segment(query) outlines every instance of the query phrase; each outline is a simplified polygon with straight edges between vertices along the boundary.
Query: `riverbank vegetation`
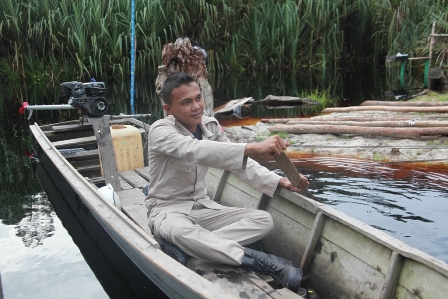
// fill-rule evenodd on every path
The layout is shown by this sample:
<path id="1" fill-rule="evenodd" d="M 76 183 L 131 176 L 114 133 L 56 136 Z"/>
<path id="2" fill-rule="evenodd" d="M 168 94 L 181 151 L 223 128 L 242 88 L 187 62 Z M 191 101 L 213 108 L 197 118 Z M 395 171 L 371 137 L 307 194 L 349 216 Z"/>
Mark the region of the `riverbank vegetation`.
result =
<path id="1" fill-rule="evenodd" d="M 136 76 L 154 78 L 161 59 L 161 51 L 164 44 L 174 42 L 179 36 L 189 36 L 201 44 L 208 52 L 207 65 L 211 76 L 224 72 L 240 73 L 285 71 L 312 73 L 317 79 L 312 89 L 326 90 L 325 86 L 319 84 L 335 70 L 350 72 L 365 65 L 376 67 L 384 64 L 385 56 L 397 53 L 408 53 L 410 57 L 429 56 L 428 40 L 434 20 L 437 25 L 436 32 L 448 33 L 448 0 L 421 1 L 417 0 L 347 0 L 287 0 L 271 1 L 249 0 L 187 0 L 136 0 L 135 13 L 136 27 Z M 77 0 L 73 1 L 31 0 L 0 0 L 0 80 L 9 86 L 57 87 L 61 82 L 71 80 L 87 80 L 92 77 L 108 80 L 128 80 L 130 67 L 130 40 L 131 0 Z M 442 38 L 434 47 L 433 65 L 447 66 L 448 49 Z"/>

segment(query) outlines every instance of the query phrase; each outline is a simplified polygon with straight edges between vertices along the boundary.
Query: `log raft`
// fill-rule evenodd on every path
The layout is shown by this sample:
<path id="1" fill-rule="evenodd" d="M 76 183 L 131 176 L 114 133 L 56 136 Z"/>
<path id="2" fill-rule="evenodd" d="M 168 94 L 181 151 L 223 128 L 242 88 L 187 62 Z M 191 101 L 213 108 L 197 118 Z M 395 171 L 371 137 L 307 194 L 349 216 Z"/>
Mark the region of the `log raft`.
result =
<path id="1" fill-rule="evenodd" d="M 321 113 L 343 112 L 366 111 L 379 111 L 402 112 L 423 112 L 427 113 L 436 112 L 441 112 L 445 113 L 448 112 L 448 105 L 440 106 L 424 107 L 402 106 L 404 107 L 394 106 L 387 106 L 384 105 L 380 106 L 355 106 L 347 107 L 325 108 Z"/>
<path id="2" fill-rule="evenodd" d="M 319 125 L 301 125 L 278 125 L 268 128 L 270 132 L 275 133 L 284 132 L 292 134 L 338 134 L 336 135 L 343 134 L 360 135 L 370 137 L 390 137 L 403 139 L 404 138 L 414 139 L 423 138 L 426 136 L 438 137 L 443 136 L 448 136 L 448 127 L 415 128 L 415 127 L 400 128 L 374 127 L 351 126 Z"/>
<path id="3" fill-rule="evenodd" d="M 372 101 L 365 101 L 358 106 L 335 108 L 327 108 L 323 110 L 324 115 L 308 118 L 262 119 L 262 122 L 276 124 L 268 128 L 270 132 L 275 133 L 285 132 L 292 134 L 315 134 L 356 135 L 368 137 L 381 137 L 419 139 L 434 139 L 443 136 L 448 136 L 448 102 L 430 102 L 426 101 L 400 102 Z"/>

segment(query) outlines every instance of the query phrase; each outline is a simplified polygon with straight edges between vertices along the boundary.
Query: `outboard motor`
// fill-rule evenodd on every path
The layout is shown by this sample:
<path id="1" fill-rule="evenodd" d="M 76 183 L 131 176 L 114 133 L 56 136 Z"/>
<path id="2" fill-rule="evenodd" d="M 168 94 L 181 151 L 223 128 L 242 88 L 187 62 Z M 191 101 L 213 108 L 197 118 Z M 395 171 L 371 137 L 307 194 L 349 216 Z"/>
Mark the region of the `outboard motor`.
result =
<path id="1" fill-rule="evenodd" d="M 60 85 L 61 91 L 63 95 L 67 98 L 68 104 L 72 106 L 77 109 L 79 109 L 86 113 L 90 116 L 97 117 L 102 116 L 106 113 L 108 109 L 111 101 L 104 96 L 106 92 L 106 87 L 104 82 L 93 82 L 83 83 L 76 81 L 72 81 L 70 82 L 65 82 Z"/>

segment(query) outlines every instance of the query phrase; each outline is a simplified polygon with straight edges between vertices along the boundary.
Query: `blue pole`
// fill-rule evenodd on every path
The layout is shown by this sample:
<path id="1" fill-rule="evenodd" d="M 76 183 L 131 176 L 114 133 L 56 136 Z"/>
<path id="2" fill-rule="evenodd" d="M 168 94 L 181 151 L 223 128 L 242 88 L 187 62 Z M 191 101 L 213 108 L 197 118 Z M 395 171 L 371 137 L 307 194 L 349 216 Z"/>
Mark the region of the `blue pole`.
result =
<path id="1" fill-rule="evenodd" d="M 130 81 L 131 79 L 130 94 L 130 98 L 131 114 L 135 114 L 134 101 L 134 90 L 135 64 L 135 12 L 135 0 L 132 0 L 131 5 L 131 76 Z"/>

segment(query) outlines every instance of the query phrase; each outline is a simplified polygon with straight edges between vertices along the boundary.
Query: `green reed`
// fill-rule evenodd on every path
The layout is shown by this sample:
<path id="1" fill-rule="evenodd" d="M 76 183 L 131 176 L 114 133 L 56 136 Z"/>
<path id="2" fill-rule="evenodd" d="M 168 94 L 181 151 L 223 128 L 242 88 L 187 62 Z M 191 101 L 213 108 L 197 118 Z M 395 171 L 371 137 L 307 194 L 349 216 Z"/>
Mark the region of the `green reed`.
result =
<path id="1" fill-rule="evenodd" d="M 394 0 L 284 0 L 278 1 L 256 0 L 191 0 L 136 0 L 136 75 L 153 78 L 160 63 L 163 45 L 175 41 L 177 37 L 190 36 L 201 44 L 209 54 L 207 65 L 212 74 L 230 71 L 238 72 L 291 70 L 300 73 L 306 70 L 320 73 L 320 85 L 327 80 L 329 69 L 344 69 L 352 71 L 366 64 L 377 66 L 384 63 L 384 57 L 398 52 L 408 53 L 412 56 L 427 56 L 429 52 L 427 39 L 431 31 L 432 22 L 437 21 L 437 33 L 448 33 L 448 1 Z M 131 39 L 130 35 L 131 1 L 115 0 L 104 1 L 98 0 L 0 0 L 0 65 L 0 78 L 10 82 L 38 82 L 45 85 L 55 85 L 64 80 L 86 80 L 93 77 L 103 80 L 112 79 L 123 80 L 129 76 Z M 447 39 L 440 38 L 434 48 L 434 64 L 446 66 L 448 58 L 446 43 Z"/>

